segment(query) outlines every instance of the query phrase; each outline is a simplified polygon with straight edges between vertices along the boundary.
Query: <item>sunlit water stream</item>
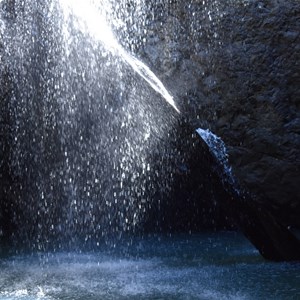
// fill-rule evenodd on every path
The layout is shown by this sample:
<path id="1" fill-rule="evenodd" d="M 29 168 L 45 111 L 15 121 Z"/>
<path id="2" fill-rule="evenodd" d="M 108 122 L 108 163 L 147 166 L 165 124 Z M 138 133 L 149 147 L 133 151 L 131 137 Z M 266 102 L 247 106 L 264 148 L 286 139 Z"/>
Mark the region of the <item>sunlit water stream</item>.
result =
<path id="1" fill-rule="evenodd" d="M 299 299 L 300 295 L 299 286 L 300 282 L 299 263 L 272 263 L 264 261 L 247 240 L 237 233 L 228 233 L 224 232 L 192 235 L 159 236 L 124 240 L 114 248 L 101 247 L 93 252 L 83 253 L 38 253 L 27 255 L 15 255 L 0 260 L 0 299 L 118 299 L 249 299 Z"/>

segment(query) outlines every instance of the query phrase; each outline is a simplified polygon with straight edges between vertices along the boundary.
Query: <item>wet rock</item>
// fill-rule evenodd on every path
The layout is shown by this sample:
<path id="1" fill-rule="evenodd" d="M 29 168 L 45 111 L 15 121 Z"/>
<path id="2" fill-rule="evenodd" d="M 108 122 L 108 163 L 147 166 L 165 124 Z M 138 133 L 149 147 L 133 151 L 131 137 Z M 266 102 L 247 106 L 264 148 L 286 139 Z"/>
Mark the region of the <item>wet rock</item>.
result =
<path id="1" fill-rule="evenodd" d="M 270 206 L 280 207 L 278 213 L 288 225 L 300 226 L 300 193 L 298 188 L 300 173 L 299 131 L 300 127 L 300 75 L 299 71 L 300 51 L 300 37 L 299 33 L 300 21 L 300 5 L 296 0 L 262 1 L 252 0 L 221 3 L 213 1 L 207 1 L 206 5 L 196 1 L 180 6 L 168 8 L 176 27 L 185 29 L 172 31 L 167 43 L 159 36 L 171 22 L 154 22 L 154 31 L 159 38 L 156 43 L 151 43 L 152 48 L 170 47 L 167 53 L 172 53 L 174 47 L 181 52 L 181 56 L 177 56 L 178 60 L 170 68 L 171 73 L 166 70 L 161 71 L 160 66 L 141 51 L 140 55 L 144 58 L 164 81 L 171 91 L 176 97 L 182 112 L 186 113 L 191 124 L 209 128 L 223 139 L 228 147 L 233 170 L 241 184 Z M 172 39 L 176 42 L 176 46 L 171 43 Z M 146 41 L 145 49 L 150 46 Z"/>

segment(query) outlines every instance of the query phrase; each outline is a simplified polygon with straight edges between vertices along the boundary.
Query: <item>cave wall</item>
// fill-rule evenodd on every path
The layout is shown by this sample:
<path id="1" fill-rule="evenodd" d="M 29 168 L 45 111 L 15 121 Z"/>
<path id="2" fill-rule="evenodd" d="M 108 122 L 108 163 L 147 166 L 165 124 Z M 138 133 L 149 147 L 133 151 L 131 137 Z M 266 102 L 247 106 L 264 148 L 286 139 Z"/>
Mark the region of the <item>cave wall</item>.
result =
<path id="1" fill-rule="evenodd" d="M 195 127 L 209 128 L 224 140 L 228 148 L 229 157 L 234 173 L 242 185 L 270 208 L 274 210 L 286 224 L 299 226 L 300 200 L 300 88 L 299 62 L 300 58 L 300 3 L 294 0 L 246 1 L 229 1 L 223 2 L 214 0 L 202 2 L 194 0 L 186 2 L 171 1 L 162 10 L 159 4 L 153 5 L 146 37 L 146 43 L 139 50 L 139 54 L 158 74 L 176 98 L 181 110 Z"/>

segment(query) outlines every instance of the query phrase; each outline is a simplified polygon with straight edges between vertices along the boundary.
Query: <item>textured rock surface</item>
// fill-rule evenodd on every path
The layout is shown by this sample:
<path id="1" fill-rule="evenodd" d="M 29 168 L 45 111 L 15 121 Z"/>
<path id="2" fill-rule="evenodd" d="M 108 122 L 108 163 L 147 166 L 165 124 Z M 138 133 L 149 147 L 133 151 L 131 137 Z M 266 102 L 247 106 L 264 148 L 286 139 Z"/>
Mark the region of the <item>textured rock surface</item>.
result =
<path id="1" fill-rule="evenodd" d="M 227 145 L 233 170 L 239 181 L 262 201 L 275 209 L 286 223 L 300 226 L 300 73 L 299 63 L 300 59 L 300 6 L 298 1 L 287 0 L 256 1 L 231 1 L 224 3 L 220 1 L 190 1 L 184 4 L 174 1 L 161 11 L 158 4 L 152 8 L 152 18 L 150 22 L 146 42 L 140 50 L 140 56 L 159 74 L 180 104 L 181 110 L 194 125 L 209 128 L 223 139 Z"/>

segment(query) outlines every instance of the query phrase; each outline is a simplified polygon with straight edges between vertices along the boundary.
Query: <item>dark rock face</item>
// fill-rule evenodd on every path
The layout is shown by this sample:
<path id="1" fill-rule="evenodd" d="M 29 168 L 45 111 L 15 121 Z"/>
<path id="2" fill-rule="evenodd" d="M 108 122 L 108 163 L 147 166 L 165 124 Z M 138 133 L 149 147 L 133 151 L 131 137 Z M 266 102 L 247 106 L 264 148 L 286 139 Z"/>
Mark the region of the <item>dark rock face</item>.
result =
<path id="1" fill-rule="evenodd" d="M 177 3 L 169 4 L 161 14 L 156 6 L 157 17 L 152 20 L 144 48 L 140 49 L 140 54 L 161 76 L 173 94 L 177 96 L 178 102 L 192 124 L 205 128 L 209 128 L 223 139 L 227 145 L 234 173 L 242 185 L 252 192 L 262 202 L 275 211 L 286 224 L 299 226 L 300 200 L 300 88 L 299 62 L 300 58 L 300 7 L 298 1 L 263 1 L 237 1 L 222 3 L 218 1 L 207 1 L 206 5 L 198 1 L 190 1 L 184 4 Z"/>

